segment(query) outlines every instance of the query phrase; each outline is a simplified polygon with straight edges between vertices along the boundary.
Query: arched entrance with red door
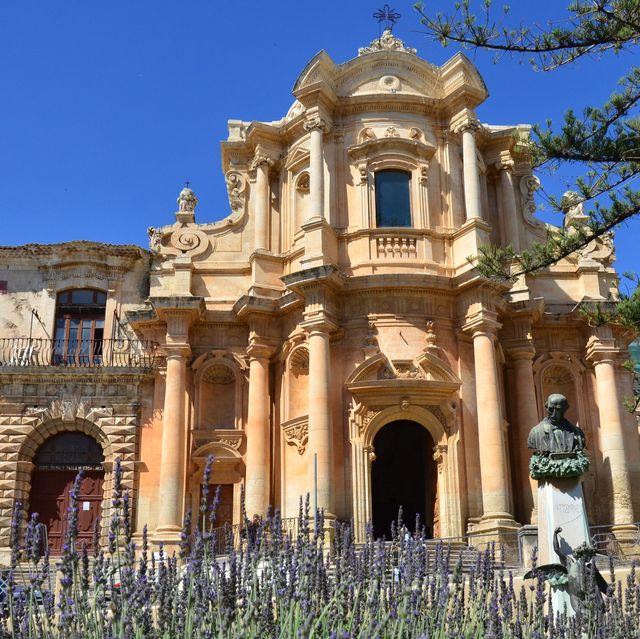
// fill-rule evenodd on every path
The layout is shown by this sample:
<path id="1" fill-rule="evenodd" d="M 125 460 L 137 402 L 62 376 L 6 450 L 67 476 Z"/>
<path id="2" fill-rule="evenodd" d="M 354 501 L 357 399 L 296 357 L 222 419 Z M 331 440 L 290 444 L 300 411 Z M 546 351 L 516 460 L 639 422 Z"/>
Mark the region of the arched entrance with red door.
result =
<path id="1" fill-rule="evenodd" d="M 81 469 L 83 473 L 79 488 L 78 503 L 79 507 L 77 542 L 79 546 L 85 543 L 91 548 L 95 528 L 99 523 L 102 509 L 104 474 L 103 464 L 104 458 L 103 450 L 98 442 L 90 436 L 78 431 L 57 433 L 45 441 L 38 449 L 33 460 L 34 468 L 31 480 L 30 503 L 30 512 L 39 514 L 39 520 L 46 528 L 50 554 L 61 554 L 68 528 L 68 509 L 71 502 L 71 493 L 76 476 Z"/>

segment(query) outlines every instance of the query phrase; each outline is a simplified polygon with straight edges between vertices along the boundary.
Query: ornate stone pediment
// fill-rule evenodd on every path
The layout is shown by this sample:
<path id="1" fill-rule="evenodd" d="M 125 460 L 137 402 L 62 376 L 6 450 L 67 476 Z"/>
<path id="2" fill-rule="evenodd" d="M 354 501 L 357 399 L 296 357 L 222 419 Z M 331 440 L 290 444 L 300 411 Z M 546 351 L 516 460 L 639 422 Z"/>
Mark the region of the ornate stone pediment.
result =
<path id="1" fill-rule="evenodd" d="M 405 396 L 413 403 L 423 405 L 438 405 L 445 400 L 451 399 L 462 383 L 446 363 L 438 357 L 429 353 L 423 353 L 413 360 L 389 360 L 382 352 L 371 357 L 356 368 L 348 379 L 346 385 L 358 401 L 368 405 L 377 404 L 391 405 L 399 403 Z"/>

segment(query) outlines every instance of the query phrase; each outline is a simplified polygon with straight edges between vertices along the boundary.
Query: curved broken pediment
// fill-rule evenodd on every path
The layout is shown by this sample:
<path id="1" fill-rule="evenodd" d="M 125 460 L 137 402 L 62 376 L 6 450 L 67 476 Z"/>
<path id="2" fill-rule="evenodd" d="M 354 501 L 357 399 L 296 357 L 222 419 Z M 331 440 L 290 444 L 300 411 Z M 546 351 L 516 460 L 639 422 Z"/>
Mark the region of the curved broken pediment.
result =
<path id="1" fill-rule="evenodd" d="M 346 386 L 358 400 L 369 404 L 376 403 L 392 404 L 398 402 L 400 397 L 408 397 L 415 404 L 438 403 L 455 395 L 462 382 L 446 363 L 433 355 L 425 353 L 412 360 L 389 360 L 384 353 L 379 353 L 359 365 L 348 378 Z"/>

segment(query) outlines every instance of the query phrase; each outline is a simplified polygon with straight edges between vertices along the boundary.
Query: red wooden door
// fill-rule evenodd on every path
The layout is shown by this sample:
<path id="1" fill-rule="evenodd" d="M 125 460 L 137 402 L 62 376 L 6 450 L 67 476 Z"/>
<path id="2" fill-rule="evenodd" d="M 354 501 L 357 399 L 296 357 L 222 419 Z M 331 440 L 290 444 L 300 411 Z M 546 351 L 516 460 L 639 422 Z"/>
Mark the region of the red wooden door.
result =
<path id="1" fill-rule="evenodd" d="M 32 476 L 32 483 L 30 504 L 32 512 L 39 513 L 39 521 L 45 525 L 47 529 L 50 553 L 55 556 L 61 554 L 68 529 L 68 510 L 70 503 L 70 495 L 77 472 L 66 470 L 35 470 Z M 92 547 L 94 525 L 100 519 L 103 494 L 104 471 L 84 471 L 80 485 L 79 500 L 77 547 L 81 547 L 82 543 L 86 543 L 88 547 Z"/>

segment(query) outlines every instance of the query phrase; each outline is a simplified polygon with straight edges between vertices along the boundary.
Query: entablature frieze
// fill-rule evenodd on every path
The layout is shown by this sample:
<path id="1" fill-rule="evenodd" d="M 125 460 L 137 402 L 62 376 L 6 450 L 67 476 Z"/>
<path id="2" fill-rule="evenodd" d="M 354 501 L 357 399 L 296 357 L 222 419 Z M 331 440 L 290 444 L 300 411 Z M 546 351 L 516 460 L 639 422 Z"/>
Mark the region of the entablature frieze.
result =
<path id="1" fill-rule="evenodd" d="M 105 367 L 86 369 L 61 368 L 56 366 L 45 366 L 41 367 L 32 367 L 31 371 L 25 372 L 25 367 L 0 367 L 4 379 L 8 379 L 13 384 L 45 385 L 49 387 L 65 387 L 71 384 L 75 385 L 82 384 L 95 389 L 108 385 L 138 385 L 154 377 L 155 371 L 144 369 L 131 368 L 123 371 L 122 367 L 114 368 L 110 371 Z"/>

